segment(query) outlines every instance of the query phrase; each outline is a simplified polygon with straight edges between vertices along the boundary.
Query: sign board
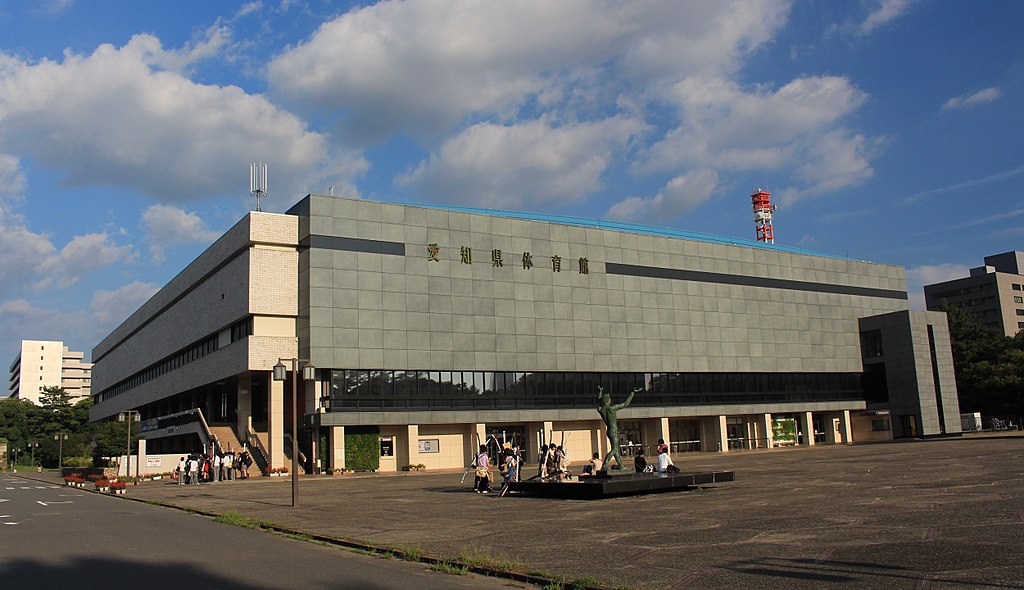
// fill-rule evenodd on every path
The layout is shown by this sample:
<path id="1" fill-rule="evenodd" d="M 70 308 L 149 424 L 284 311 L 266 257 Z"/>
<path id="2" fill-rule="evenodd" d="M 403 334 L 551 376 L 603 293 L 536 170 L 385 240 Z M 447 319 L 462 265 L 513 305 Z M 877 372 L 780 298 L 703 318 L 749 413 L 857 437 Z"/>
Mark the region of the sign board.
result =
<path id="1" fill-rule="evenodd" d="M 154 467 L 162 467 L 162 457 L 152 457 L 146 456 L 146 464 L 147 468 Z"/>
<path id="2" fill-rule="evenodd" d="M 420 439 L 418 442 L 418 448 L 420 453 L 439 453 L 439 439 Z"/>

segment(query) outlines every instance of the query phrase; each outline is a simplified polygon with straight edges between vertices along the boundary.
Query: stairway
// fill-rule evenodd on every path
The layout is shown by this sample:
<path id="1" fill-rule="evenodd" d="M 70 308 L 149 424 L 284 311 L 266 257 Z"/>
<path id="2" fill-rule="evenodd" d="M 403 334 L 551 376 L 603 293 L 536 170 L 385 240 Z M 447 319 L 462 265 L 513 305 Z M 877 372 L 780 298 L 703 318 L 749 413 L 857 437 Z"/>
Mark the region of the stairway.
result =
<path id="1" fill-rule="evenodd" d="M 219 443 L 222 452 L 234 451 L 236 455 L 241 452 L 244 447 L 239 441 L 232 426 L 228 425 L 210 425 L 209 430 Z M 250 476 L 259 476 L 263 474 L 264 468 L 256 458 L 259 452 L 249 448 L 248 451 L 254 460 L 253 464 L 249 467 Z"/>

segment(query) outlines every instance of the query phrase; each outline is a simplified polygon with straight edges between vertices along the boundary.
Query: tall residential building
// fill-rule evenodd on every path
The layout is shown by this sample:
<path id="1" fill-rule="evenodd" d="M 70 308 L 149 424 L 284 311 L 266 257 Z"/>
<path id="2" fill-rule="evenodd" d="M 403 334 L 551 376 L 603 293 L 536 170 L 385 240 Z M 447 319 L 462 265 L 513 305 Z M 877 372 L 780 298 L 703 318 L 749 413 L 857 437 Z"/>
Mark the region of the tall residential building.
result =
<path id="1" fill-rule="evenodd" d="M 967 307 L 982 324 L 993 328 L 1011 337 L 1024 328 L 1024 260 L 1024 252 L 1012 251 L 984 257 L 984 266 L 972 268 L 968 277 L 923 286 L 928 310 L 937 310 L 945 299 L 949 304 Z"/>
<path id="2" fill-rule="evenodd" d="M 39 405 L 42 390 L 46 387 L 63 387 L 73 401 L 90 396 L 92 363 L 83 362 L 84 353 L 71 351 L 60 341 L 46 341 L 22 340 L 21 352 L 11 364 L 9 386 L 10 397 L 24 399 Z"/>

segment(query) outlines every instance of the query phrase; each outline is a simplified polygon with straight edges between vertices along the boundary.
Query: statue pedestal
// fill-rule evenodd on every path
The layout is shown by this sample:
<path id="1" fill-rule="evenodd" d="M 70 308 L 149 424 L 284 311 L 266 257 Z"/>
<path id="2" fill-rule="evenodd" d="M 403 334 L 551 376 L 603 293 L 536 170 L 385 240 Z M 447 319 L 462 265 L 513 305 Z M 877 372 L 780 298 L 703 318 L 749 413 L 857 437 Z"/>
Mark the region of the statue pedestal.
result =
<path id="1" fill-rule="evenodd" d="M 595 476 L 578 478 L 572 481 L 543 482 L 536 480 L 509 483 L 509 492 L 540 497 L 589 500 L 623 496 L 680 491 L 715 484 L 735 481 L 735 472 L 723 471 L 722 472 L 680 473 L 665 475 L 646 473 L 609 476 Z"/>

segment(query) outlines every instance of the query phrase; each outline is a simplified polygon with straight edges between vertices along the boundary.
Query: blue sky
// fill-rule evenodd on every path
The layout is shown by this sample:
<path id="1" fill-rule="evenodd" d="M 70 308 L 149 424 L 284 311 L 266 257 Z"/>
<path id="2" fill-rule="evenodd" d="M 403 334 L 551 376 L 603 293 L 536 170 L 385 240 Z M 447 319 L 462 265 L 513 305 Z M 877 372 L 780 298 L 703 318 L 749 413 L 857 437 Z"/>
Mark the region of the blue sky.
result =
<path id="1" fill-rule="evenodd" d="M 254 205 L 248 194 L 248 162 L 268 162 L 270 197 L 263 210 L 282 211 L 309 192 L 370 199 L 471 205 L 632 221 L 753 239 L 749 194 L 754 185 L 769 188 L 777 205 L 775 241 L 825 253 L 906 266 L 913 305 L 922 306 L 921 284 L 963 275 L 986 255 L 1022 248 L 1024 209 L 1017 187 L 1024 184 L 1024 40 L 1024 3 L 1012 0 L 978 2 L 763 0 L 712 1 L 328 2 L 293 0 L 144 2 L 113 0 L 0 1 L 0 358 L 13 359 L 20 339 L 59 339 L 88 354 L 97 342 Z"/>

